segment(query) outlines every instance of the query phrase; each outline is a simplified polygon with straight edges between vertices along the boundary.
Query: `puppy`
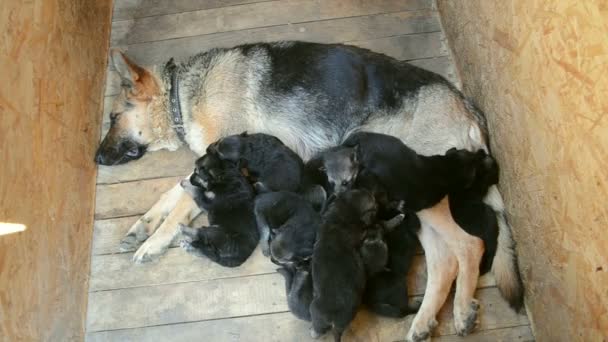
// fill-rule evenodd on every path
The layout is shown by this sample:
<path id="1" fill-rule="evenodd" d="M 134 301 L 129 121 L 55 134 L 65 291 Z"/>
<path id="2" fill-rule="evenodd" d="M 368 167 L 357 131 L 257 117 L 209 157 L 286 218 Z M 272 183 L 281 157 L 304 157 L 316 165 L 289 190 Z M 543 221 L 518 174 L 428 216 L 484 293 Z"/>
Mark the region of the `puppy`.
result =
<path id="1" fill-rule="evenodd" d="M 241 166 L 230 161 L 223 161 L 213 155 L 207 154 L 197 160 L 195 171 L 188 182 L 182 182 L 182 186 L 193 198 L 197 204 L 208 213 L 209 226 L 196 229 L 180 224 L 180 229 L 184 237 L 180 244 L 186 251 L 198 256 L 204 256 L 223 266 L 230 267 L 240 266 L 251 254 L 257 245 L 259 238 L 254 212 L 254 191 L 248 180 L 242 173 Z"/>
<path id="2" fill-rule="evenodd" d="M 363 298 L 363 302 L 370 311 L 383 316 L 400 318 L 418 311 L 419 303 L 409 304 L 407 283 L 406 278 L 416 251 L 417 243 L 416 233 L 420 226 L 420 222 L 414 213 L 407 213 L 402 223 L 384 236 L 388 250 L 388 261 L 384 270 L 374 274 L 368 278 Z"/>
<path id="3" fill-rule="evenodd" d="M 349 190 L 338 194 L 327 207 L 322 217 L 322 222 L 313 251 L 312 264 L 313 291 L 314 295 L 310 308 L 312 323 L 311 337 L 316 338 L 332 329 L 335 341 L 340 341 L 343 332 L 354 317 L 361 302 L 361 298 L 364 290 L 366 277 L 365 266 L 359 253 L 358 248 L 364 236 L 365 229 L 373 223 L 376 217 L 377 208 L 374 197 L 369 191 L 361 190 Z"/>
<path id="4" fill-rule="evenodd" d="M 207 148 L 207 153 L 217 155 L 220 159 L 235 162 L 244 161 L 251 177 L 265 187 L 267 191 L 287 191 L 296 192 L 301 189 L 304 176 L 304 163 L 298 155 L 286 146 L 276 137 L 262 133 L 250 134 L 244 132 L 240 134 L 228 136 L 213 143 Z"/>
<path id="5" fill-rule="evenodd" d="M 283 266 L 277 271 L 285 277 L 288 307 L 295 316 L 301 319 L 311 321 L 309 307 L 313 297 L 312 279 L 310 262 L 316 237 L 321 221 L 321 216 L 305 198 L 297 194 L 290 192 L 281 191 L 261 194 L 255 200 L 255 214 L 261 238 L 262 251 L 266 255 L 270 254 L 274 263 Z"/>
<path id="6" fill-rule="evenodd" d="M 311 271 L 310 261 L 305 261 L 301 263 L 295 263 L 283 266 L 277 270 L 285 279 L 288 308 L 297 318 L 311 322 L 310 305 L 313 299 L 313 283 Z"/>
<path id="7" fill-rule="evenodd" d="M 418 154 L 401 142 L 398 138 L 382 134 L 366 132 L 359 132 L 350 136 L 342 145 L 347 148 L 355 149 L 356 159 L 360 168 L 375 176 L 387 192 L 390 199 L 397 200 L 403 200 L 407 209 L 416 212 L 431 207 L 436 204 L 449 193 L 469 188 L 472 184 L 478 170 L 483 167 L 483 162 L 488 156 L 482 149 L 475 153 L 464 150 L 449 149 L 445 155 L 424 156 Z"/>
<path id="8" fill-rule="evenodd" d="M 359 165 L 356 152 L 354 148 L 346 148 L 342 146 L 332 148 L 328 149 L 314 157 L 305 164 L 305 169 L 309 177 L 315 184 L 319 184 L 323 186 L 328 196 L 334 193 L 343 191 L 349 189 L 353 186 L 359 170 Z"/>
<path id="9" fill-rule="evenodd" d="M 389 250 L 384 236 L 401 224 L 405 216 L 400 214 L 385 222 L 376 224 L 366 229 L 362 243 L 359 251 L 361 255 L 368 276 L 371 276 L 382 271 L 386 270 L 389 254 Z"/>
<path id="10" fill-rule="evenodd" d="M 254 210 L 258 228 L 260 232 L 260 238 L 263 254 L 269 256 L 272 252 L 272 257 L 282 264 L 302 261 L 312 255 L 312 250 L 321 220 L 320 214 L 315 210 L 310 202 L 303 197 L 295 193 L 284 191 L 259 194 L 256 198 Z"/>
<path id="11" fill-rule="evenodd" d="M 493 158 L 489 157 L 484 158 L 481 165 L 478 169 L 475 179 L 472 185 L 467 189 L 463 189 L 452 192 L 449 196 L 449 202 L 450 210 L 455 221 L 460 226 L 468 233 L 482 239 L 484 243 L 485 249 L 480 265 L 480 274 L 484 274 L 490 271 L 497 247 L 498 233 L 499 233 L 496 215 L 492 208 L 483 202 L 483 198 L 486 196 L 489 186 L 499 183 L 499 168 L 497 162 Z"/>

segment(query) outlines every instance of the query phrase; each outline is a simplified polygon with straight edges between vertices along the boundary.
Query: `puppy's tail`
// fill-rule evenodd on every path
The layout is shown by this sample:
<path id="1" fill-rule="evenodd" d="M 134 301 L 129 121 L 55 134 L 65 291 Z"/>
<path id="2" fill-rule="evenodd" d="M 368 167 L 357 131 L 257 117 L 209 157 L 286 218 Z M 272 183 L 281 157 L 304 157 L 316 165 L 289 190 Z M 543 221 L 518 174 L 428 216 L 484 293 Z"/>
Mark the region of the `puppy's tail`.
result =
<path id="1" fill-rule="evenodd" d="M 492 271 L 496 280 L 497 285 L 501 294 L 509 303 L 514 310 L 518 311 L 523 307 L 524 301 L 524 286 L 519 271 L 517 256 L 515 248 L 515 242 L 513 238 L 511 228 L 506 219 L 504 211 L 504 204 L 496 186 L 491 186 L 484 200 L 496 213 L 499 231 L 497 249 L 492 265 Z"/>

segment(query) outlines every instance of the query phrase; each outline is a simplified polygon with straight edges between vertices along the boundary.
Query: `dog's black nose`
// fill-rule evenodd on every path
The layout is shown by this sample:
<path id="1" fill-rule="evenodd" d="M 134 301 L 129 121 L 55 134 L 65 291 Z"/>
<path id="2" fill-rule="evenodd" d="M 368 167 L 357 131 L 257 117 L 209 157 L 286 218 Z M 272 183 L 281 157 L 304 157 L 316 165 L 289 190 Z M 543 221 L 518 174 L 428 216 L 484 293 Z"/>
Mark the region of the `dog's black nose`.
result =
<path id="1" fill-rule="evenodd" d="M 101 165 L 105 165 L 104 162 L 105 161 L 103 155 L 98 151 L 95 156 L 94 160 L 97 164 Z"/>

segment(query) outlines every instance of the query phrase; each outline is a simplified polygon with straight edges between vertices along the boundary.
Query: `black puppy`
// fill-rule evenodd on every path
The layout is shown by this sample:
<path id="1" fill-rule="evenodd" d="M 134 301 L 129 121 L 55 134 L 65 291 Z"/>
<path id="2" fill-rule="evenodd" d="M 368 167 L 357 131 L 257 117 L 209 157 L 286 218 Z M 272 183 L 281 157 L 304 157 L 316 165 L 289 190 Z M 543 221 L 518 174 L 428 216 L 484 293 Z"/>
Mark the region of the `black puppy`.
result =
<path id="1" fill-rule="evenodd" d="M 211 144 L 207 149 L 207 153 L 216 154 L 220 159 L 235 162 L 244 161 L 252 179 L 259 182 L 270 191 L 288 191 L 295 192 L 300 190 L 304 175 L 304 163 L 298 155 L 286 146 L 276 137 L 262 133 L 250 134 L 244 132 L 240 134 L 225 137 Z"/>
<path id="2" fill-rule="evenodd" d="M 288 308 L 298 318 L 311 321 L 309 307 L 312 300 L 312 278 L 310 266 L 310 260 L 321 220 L 320 214 L 315 211 L 310 203 L 301 196 L 290 192 L 274 192 L 259 195 L 255 201 L 255 213 L 261 237 L 262 250 L 266 255 L 270 254 L 274 263 L 283 266 L 277 271 L 285 277 Z"/>
<path id="3" fill-rule="evenodd" d="M 311 256 L 313 247 L 321 220 L 320 214 L 316 212 L 311 203 L 303 197 L 295 193 L 284 191 L 259 194 L 255 200 L 255 214 L 258 228 L 260 232 L 262 250 L 265 256 L 272 255 L 273 259 L 283 264 L 290 262 L 299 262 Z"/>
<path id="4" fill-rule="evenodd" d="M 405 216 L 403 214 L 399 214 L 388 221 L 382 223 L 378 223 L 366 229 L 362 243 L 359 251 L 361 255 L 368 277 L 385 270 L 389 259 L 389 251 L 385 236 L 389 233 L 396 227 L 400 225 Z"/>
<path id="5" fill-rule="evenodd" d="M 310 306 L 312 322 L 311 336 L 317 338 L 328 331 L 333 330 L 335 341 L 340 341 L 343 332 L 354 317 L 360 304 L 365 285 L 366 277 L 365 266 L 359 253 L 358 249 L 365 233 L 365 229 L 372 224 L 376 218 L 377 207 L 373 196 L 369 191 L 361 190 L 348 190 L 337 195 L 323 213 L 322 222 L 313 251 L 312 266 L 314 298 Z"/>
<path id="6" fill-rule="evenodd" d="M 311 271 L 310 260 L 295 264 L 288 264 L 276 270 L 285 277 L 286 291 L 288 307 L 295 316 L 303 320 L 311 321 L 310 306 L 313 299 L 313 284 Z"/>
<path id="7" fill-rule="evenodd" d="M 363 301 L 370 311 L 374 312 L 380 315 L 391 317 L 403 317 L 409 314 L 414 313 L 418 310 L 419 303 L 413 304 L 409 303 L 406 277 L 411 265 L 418 243 L 415 235 L 420 226 L 420 222 L 414 213 L 407 213 L 402 223 L 384 236 L 388 249 L 388 259 L 385 270 L 379 272 L 368 277 L 366 287 L 363 298 Z"/>
<path id="8" fill-rule="evenodd" d="M 389 198 L 403 200 L 407 209 L 416 212 L 433 206 L 450 193 L 471 187 L 477 173 L 485 167 L 484 161 L 490 157 L 482 150 L 475 152 L 453 149 L 448 150 L 445 155 L 424 156 L 418 154 L 404 144 L 398 138 L 382 134 L 366 132 L 359 132 L 352 135 L 343 143 L 343 147 L 355 149 L 360 169 L 374 175 L 387 192 Z"/>
<path id="9" fill-rule="evenodd" d="M 207 154 L 197 160 L 195 171 L 188 182 L 182 182 L 182 186 L 193 198 L 199 207 L 207 211 L 210 226 L 196 229 L 180 224 L 180 229 L 184 237 L 180 244 L 187 251 L 198 256 L 205 256 L 223 266 L 230 267 L 240 266 L 251 254 L 257 245 L 259 237 L 253 210 L 254 206 L 254 190 L 242 172 L 241 166 L 236 163 L 221 160 L 215 156 Z"/>
<path id="10" fill-rule="evenodd" d="M 472 184 L 469 188 L 457 190 L 449 194 L 449 204 L 452 215 L 457 224 L 463 228 L 466 232 L 483 240 L 485 249 L 480 265 L 480 275 L 490 271 L 497 247 L 497 242 L 499 230 L 496 214 L 491 207 L 483 202 L 483 198 L 485 197 L 490 186 L 498 183 L 499 179 L 499 168 L 497 162 L 492 158 L 485 158 L 481 167 L 478 171 Z"/>

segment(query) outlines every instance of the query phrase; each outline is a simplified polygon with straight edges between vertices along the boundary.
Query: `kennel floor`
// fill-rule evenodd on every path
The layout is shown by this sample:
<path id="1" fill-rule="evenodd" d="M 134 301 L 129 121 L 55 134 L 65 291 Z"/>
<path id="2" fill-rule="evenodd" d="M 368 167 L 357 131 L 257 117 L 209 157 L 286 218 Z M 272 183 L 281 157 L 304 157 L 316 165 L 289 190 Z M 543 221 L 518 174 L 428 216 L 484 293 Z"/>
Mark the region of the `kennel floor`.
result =
<path id="1" fill-rule="evenodd" d="M 240 268 L 223 268 L 204 259 L 193 257 L 174 244 L 157 262 L 138 266 L 131 262 L 132 253 L 121 253 L 118 248 L 120 239 L 128 229 L 161 195 L 191 171 L 196 156 L 185 148 L 175 152 L 162 151 L 150 153 L 139 160 L 122 166 L 99 167 L 87 318 L 87 341 L 310 341 L 309 324 L 292 316 L 287 310 L 283 278 L 275 271 L 276 267 L 258 251 Z M 343 42 L 371 49 L 440 73 L 455 83 L 459 84 L 432 0 L 389 0 L 375 1 L 353 0 L 300 0 L 278 1 L 250 0 L 169 1 L 115 0 L 111 46 L 121 48 L 139 64 L 150 65 L 175 57 L 179 58 L 207 49 L 253 42 L 296 39 L 320 42 Z M 500 296 L 491 275 L 479 280 L 477 295 L 482 304 L 479 328 L 467 338 L 456 337 L 451 316 L 451 296 L 438 318 L 440 325 L 434 332 L 436 341 L 532 341 L 533 337 L 527 316 L 512 311 Z M 345 335 L 344 341 L 403 341 L 413 317 L 399 319 L 381 318 L 362 309 Z M 409 280 L 410 294 L 416 298 L 423 295 L 426 278 L 424 256 L 418 255 Z M 106 90 L 103 135 L 109 127 L 108 111 L 120 84 L 117 73 L 109 66 Z"/>

